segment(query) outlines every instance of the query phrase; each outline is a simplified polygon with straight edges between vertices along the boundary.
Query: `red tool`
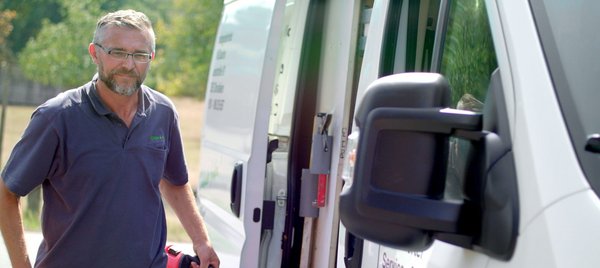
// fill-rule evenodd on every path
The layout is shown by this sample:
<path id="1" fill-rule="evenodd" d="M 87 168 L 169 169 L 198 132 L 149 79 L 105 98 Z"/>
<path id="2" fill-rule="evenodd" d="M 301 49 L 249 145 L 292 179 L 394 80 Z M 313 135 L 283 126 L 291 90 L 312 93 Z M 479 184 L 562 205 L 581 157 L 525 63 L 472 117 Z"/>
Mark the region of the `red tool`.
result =
<path id="1" fill-rule="evenodd" d="M 172 245 L 168 245 L 164 248 L 168 258 L 167 267 L 168 268 L 187 268 L 191 267 L 191 262 L 196 262 L 194 263 L 200 264 L 200 260 L 197 256 L 193 256 L 186 254 L 179 250 L 175 249 L 174 249 Z"/>

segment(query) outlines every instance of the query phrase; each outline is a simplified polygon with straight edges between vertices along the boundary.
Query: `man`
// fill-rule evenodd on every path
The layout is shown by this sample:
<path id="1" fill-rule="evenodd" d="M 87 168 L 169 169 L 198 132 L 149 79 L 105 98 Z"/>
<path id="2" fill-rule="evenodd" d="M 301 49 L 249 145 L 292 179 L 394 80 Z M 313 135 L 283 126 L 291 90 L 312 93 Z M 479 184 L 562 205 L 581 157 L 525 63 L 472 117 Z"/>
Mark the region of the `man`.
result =
<path id="1" fill-rule="evenodd" d="M 219 267 L 219 260 L 209 241 L 205 226 L 196 206 L 188 181 L 178 123 L 178 117 L 171 102 L 163 95 L 141 84 L 145 78 L 155 51 L 155 38 L 151 23 L 145 14 L 131 10 L 125 10 L 107 14 L 98 21 L 94 38 L 88 49 L 90 56 L 97 66 L 97 76 L 81 87 L 64 92 L 37 108 L 21 139 L 15 147 L 1 175 L 0 186 L 0 225 L 13 267 L 31 267 L 25 245 L 18 198 L 25 195 L 39 185 L 43 185 L 44 203 L 42 215 L 42 228 L 44 239 L 39 248 L 35 267 L 166 267 L 165 243 L 166 237 L 165 216 L 161 196 L 172 206 L 193 243 L 194 252 L 200 257 L 202 268 Z"/>

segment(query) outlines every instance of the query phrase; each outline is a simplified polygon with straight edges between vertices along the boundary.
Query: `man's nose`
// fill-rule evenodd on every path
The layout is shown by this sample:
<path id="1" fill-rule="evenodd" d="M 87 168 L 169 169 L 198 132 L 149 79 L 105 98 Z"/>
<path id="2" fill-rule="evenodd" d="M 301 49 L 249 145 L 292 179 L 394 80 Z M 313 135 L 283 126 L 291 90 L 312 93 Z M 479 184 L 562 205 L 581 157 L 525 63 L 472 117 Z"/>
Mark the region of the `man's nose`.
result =
<path id="1" fill-rule="evenodd" d="M 123 61 L 123 66 L 130 70 L 134 68 L 135 66 L 135 62 L 133 58 L 133 55 L 130 54 L 129 53 Z"/>

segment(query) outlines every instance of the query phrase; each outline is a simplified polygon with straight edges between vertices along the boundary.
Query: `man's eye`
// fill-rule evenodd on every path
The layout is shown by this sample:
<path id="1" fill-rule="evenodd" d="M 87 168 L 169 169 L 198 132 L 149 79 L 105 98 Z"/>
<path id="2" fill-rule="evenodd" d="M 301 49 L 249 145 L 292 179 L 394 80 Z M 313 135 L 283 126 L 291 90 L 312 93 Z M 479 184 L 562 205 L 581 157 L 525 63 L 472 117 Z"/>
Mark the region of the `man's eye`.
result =
<path id="1" fill-rule="evenodd" d="M 126 57 L 128 53 L 121 51 L 116 51 L 112 50 L 110 54 L 116 57 Z"/>
<path id="2" fill-rule="evenodd" d="M 150 54 L 142 53 L 135 53 L 137 54 L 133 54 L 133 55 L 136 61 L 137 60 L 141 61 L 145 60 L 148 60 L 150 58 Z"/>

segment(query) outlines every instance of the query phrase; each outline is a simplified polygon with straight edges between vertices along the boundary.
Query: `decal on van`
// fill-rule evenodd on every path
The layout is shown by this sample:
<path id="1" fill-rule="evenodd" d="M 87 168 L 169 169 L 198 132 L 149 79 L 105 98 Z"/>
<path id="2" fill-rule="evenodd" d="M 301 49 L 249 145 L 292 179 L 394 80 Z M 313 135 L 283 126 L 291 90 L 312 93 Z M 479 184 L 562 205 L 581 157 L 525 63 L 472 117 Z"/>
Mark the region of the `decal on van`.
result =
<path id="1" fill-rule="evenodd" d="M 378 267 L 383 268 L 416 268 L 427 267 L 428 259 L 429 261 L 430 251 L 419 252 L 415 251 L 402 251 L 390 248 L 381 247 L 379 254 Z"/>

